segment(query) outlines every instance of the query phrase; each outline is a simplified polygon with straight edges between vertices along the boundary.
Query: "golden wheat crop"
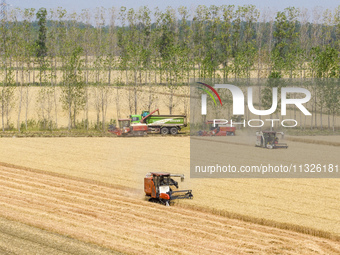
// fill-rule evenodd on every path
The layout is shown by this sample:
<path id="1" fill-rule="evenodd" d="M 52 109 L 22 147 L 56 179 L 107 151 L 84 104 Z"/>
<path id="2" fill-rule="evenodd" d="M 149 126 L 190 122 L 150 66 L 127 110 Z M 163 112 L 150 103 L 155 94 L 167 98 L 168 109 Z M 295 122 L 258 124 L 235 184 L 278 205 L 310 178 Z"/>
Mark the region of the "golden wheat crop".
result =
<path id="1" fill-rule="evenodd" d="M 170 114 L 169 106 L 172 105 L 172 114 L 184 114 L 190 117 L 190 89 L 186 86 L 179 87 L 173 91 L 173 100 L 171 101 L 169 96 L 171 92 L 169 88 L 165 86 L 144 86 L 137 86 L 136 94 L 137 98 L 137 104 L 135 105 L 135 93 L 132 87 L 108 87 L 107 107 L 105 116 L 106 122 L 120 118 L 125 118 L 129 115 L 135 113 L 135 106 L 137 106 L 137 114 L 140 114 L 142 110 L 151 110 L 159 109 L 161 114 Z M 47 110 L 48 106 L 48 102 L 41 103 L 38 98 L 41 88 L 37 87 L 29 87 L 27 91 L 25 87 L 22 92 L 22 101 L 20 113 L 20 122 L 25 121 L 26 113 L 28 119 L 40 120 L 44 118 L 58 123 L 58 127 L 67 127 L 68 123 L 68 111 L 63 108 L 60 100 L 61 88 L 57 86 L 55 96 L 56 94 L 57 109 L 55 109 L 54 94 L 52 95 L 50 105 L 50 114 Z M 97 88 L 90 86 L 88 89 L 88 108 L 79 111 L 77 118 L 79 122 L 86 119 L 92 124 L 96 123 L 99 115 L 99 120 L 102 121 L 102 109 L 100 103 L 100 92 Z M 288 108 L 287 114 L 283 119 L 295 119 L 300 127 L 308 127 L 315 124 L 314 116 L 304 116 L 298 109 Z M 10 108 L 9 117 L 11 123 L 17 128 L 17 122 L 21 95 L 20 87 L 15 89 L 13 107 Z M 318 112 L 317 123 L 319 127 L 321 119 L 325 128 L 330 118 L 331 127 L 332 125 L 332 117 L 324 113 L 321 118 Z M 245 120 L 258 119 L 258 116 L 246 111 Z M 254 87 L 254 102 L 258 103 L 258 96 L 259 88 Z M 232 117 L 227 115 L 232 113 L 232 105 L 230 104 L 230 111 L 217 117 L 230 118 Z M 273 116 L 262 116 L 262 120 L 269 119 L 280 119 L 275 113 Z M 335 125 L 337 128 L 339 122 L 340 116 L 335 116 Z M 208 113 L 207 118 L 217 118 L 213 113 Z M 308 102 L 307 106 L 309 109 L 312 102 Z M 271 122 L 265 121 L 267 127 Z"/>
<path id="2" fill-rule="evenodd" d="M 98 254 L 112 254 L 108 251 L 128 254 L 148 254 L 152 253 L 161 254 L 242 254 L 246 253 L 269 254 L 277 253 L 302 254 L 308 254 L 312 253 L 323 254 L 338 253 L 340 249 L 339 243 L 335 241 L 232 219 L 216 215 L 197 208 L 166 207 L 148 202 L 138 197 L 138 190 L 109 184 L 86 179 L 25 168 L 1 163 L 0 168 L 0 187 L 1 193 L 0 202 L 1 208 L 0 215 L 1 229 L 0 250 L 13 253 L 34 253 L 39 252 L 53 254 L 79 252 Z M 45 235 L 41 235 L 27 226 L 45 230 Z M 23 236 L 27 233 L 35 235 L 33 240 L 31 235 Z M 19 248 L 25 246 L 25 251 Z"/>
<path id="3" fill-rule="evenodd" d="M 259 222 L 275 222 L 286 224 L 290 228 L 296 228 L 300 226 L 307 231 L 309 229 L 323 231 L 340 236 L 339 219 L 340 204 L 338 198 L 340 194 L 339 179 L 190 179 L 190 137 L 144 137 L 140 138 L 26 138 L 22 139 L 14 138 L 0 139 L 0 149 L 1 161 L 67 175 L 85 178 L 128 187 L 138 190 L 138 197 L 143 200 L 143 178 L 146 173 L 152 171 L 164 171 L 174 173 L 183 173 L 187 176 L 187 180 L 181 184 L 181 188 L 192 188 L 194 195 L 194 200 L 178 201 L 177 205 L 202 208 L 222 214 L 231 214 L 244 216 Z M 253 142 L 255 137 L 242 136 L 226 137 L 228 151 L 223 152 L 236 164 L 302 164 L 306 163 L 339 164 L 339 148 L 334 146 L 287 141 L 289 146 L 288 150 L 271 150 L 255 148 Z M 206 149 L 217 145 L 209 141 Z"/>

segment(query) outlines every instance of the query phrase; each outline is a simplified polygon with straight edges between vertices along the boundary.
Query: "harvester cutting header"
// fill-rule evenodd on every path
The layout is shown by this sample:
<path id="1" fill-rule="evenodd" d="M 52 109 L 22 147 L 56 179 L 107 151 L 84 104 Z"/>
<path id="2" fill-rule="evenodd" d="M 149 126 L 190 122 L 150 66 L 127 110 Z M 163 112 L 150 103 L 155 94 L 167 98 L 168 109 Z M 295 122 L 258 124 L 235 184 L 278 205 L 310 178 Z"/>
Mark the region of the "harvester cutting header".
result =
<path id="1" fill-rule="evenodd" d="M 160 133 L 164 135 L 169 134 L 176 135 L 182 128 L 187 126 L 187 119 L 185 115 L 160 115 L 159 113 L 159 109 L 157 109 L 151 113 L 148 111 L 144 111 L 139 115 L 131 115 L 126 119 L 118 119 L 119 127 L 110 126 L 109 132 L 116 134 L 118 136 L 143 136 L 149 133 Z M 154 113 L 158 113 L 157 115 Z"/>

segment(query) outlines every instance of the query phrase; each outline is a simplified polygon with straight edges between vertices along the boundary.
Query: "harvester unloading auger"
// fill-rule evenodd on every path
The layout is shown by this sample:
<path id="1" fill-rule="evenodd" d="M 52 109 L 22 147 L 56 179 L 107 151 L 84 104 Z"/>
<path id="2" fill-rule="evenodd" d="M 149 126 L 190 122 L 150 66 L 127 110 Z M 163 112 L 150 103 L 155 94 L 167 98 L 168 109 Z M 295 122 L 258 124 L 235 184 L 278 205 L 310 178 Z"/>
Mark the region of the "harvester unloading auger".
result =
<path id="1" fill-rule="evenodd" d="M 150 199 L 148 201 L 163 204 L 169 206 L 171 201 L 177 199 L 193 199 L 192 190 L 172 190 L 171 186 L 177 187 L 175 188 L 178 189 L 178 182 L 170 177 L 180 177 L 182 182 L 184 181 L 184 174 L 172 174 L 164 172 L 151 172 L 147 173 L 144 179 L 144 187 L 145 195 Z"/>

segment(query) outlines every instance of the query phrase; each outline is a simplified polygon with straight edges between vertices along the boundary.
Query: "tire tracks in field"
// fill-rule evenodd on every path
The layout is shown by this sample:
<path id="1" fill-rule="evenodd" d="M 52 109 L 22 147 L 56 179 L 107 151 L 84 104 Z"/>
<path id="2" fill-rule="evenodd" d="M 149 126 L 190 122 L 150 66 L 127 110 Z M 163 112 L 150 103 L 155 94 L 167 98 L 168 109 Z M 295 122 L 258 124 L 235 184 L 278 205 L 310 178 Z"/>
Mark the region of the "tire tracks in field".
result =
<path id="1" fill-rule="evenodd" d="M 249 252 L 265 254 L 277 253 L 298 254 L 335 254 L 340 252 L 340 244 L 331 240 L 306 235 L 290 231 L 268 227 L 215 215 L 211 213 L 200 211 L 194 208 L 166 207 L 139 199 L 141 191 L 95 181 L 0 163 L 0 217 L 19 222 L 62 235 L 124 253 L 141 254 L 151 253 L 166 254 L 212 254 L 239 254 Z"/>
<path id="2" fill-rule="evenodd" d="M 27 200 L 23 200 L 22 197 L 24 195 L 29 196 L 31 200 L 38 200 L 37 195 L 31 192 L 25 192 L 25 194 L 13 195 L 10 198 L 7 194 L 9 189 L 12 189 L 12 194 L 19 186 L 22 188 L 27 188 L 23 183 L 19 183 L 18 187 L 13 187 L 13 182 L 6 180 L 8 186 L 7 191 L 4 189 L 2 193 L 3 195 L 3 199 L 8 198 L 6 199 L 11 200 L 12 204 L 18 205 L 23 204 L 27 207 L 30 207 L 31 211 L 35 208 L 30 206 Z M 143 211 L 136 213 L 138 211 L 134 211 L 136 212 L 131 214 L 134 219 L 146 224 L 154 225 L 158 225 L 169 228 L 167 235 L 169 232 L 173 232 L 173 235 L 179 235 L 176 228 L 171 228 L 171 225 L 165 223 L 161 223 L 161 219 L 148 220 L 148 213 L 143 213 Z M 78 213 L 94 217 L 98 220 L 98 214 L 93 214 L 86 212 L 84 208 L 79 207 L 79 205 L 73 205 L 73 208 L 69 209 L 71 205 L 68 201 L 68 206 L 64 203 L 57 202 L 58 206 L 58 213 L 63 213 L 67 212 L 71 218 L 71 214 L 75 214 L 76 218 Z M 52 202 L 48 200 L 50 200 L 47 196 L 40 199 L 45 202 L 37 204 L 47 210 L 52 207 L 56 205 Z M 88 203 L 86 210 L 95 210 L 95 207 L 102 209 L 105 203 L 100 203 L 100 201 L 96 201 L 97 204 L 91 207 Z M 120 211 L 119 208 L 109 208 L 115 211 L 115 216 L 121 219 L 125 217 L 125 213 Z M 195 234 L 205 232 L 198 228 L 199 229 L 189 229 L 186 231 Z M 134 203 L 130 203 L 123 201 L 129 207 L 138 207 L 138 205 Z M 220 236 L 214 235 L 213 238 L 217 238 Z M 102 219 L 105 221 L 110 220 L 107 218 Z M 141 234 L 147 235 L 149 234 L 141 232 Z M 4 187 L 4 182 L 0 184 Z M 41 193 L 38 189 L 36 193 Z M 77 196 L 82 194 L 77 192 Z M 136 227 L 134 231 L 138 231 Z M 181 221 L 177 224 L 180 225 Z M 110 201 L 106 201 L 107 204 Z"/>
<path id="3" fill-rule="evenodd" d="M 218 143 L 229 144 L 244 146 L 250 147 L 254 147 L 255 146 L 244 142 L 237 142 L 221 140 L 205 138 L 201 137 L 191 136 L 190 139 L 198 140 L 208 142 Z"/>
<path id="4" fill-rule="evenodd" d="M 326 145 L 330 146 L 334 146 L 338 147 L 340 146 L 340 142 L 328 141 L 319 140 L 315 139 L 309 139 L 309 137 L 306 138 L 302 137 L 297 137 L 289 136 L 285 138 L 287 139 L 287 140 L 296 142 L 312 144 Z"/>
<path id="5" fill-rule="evenodd" d="M 40 254 L 61 255 L 77 254 L 78 255 L 93 255 L 91 254 L 105 255 L 120 254 L 120 253 L 100 247 L 86 243 L 67 237 L 28 226 L 24 224 L 7 220 L 3 218 L 0 218 L 0 254 Z"/>

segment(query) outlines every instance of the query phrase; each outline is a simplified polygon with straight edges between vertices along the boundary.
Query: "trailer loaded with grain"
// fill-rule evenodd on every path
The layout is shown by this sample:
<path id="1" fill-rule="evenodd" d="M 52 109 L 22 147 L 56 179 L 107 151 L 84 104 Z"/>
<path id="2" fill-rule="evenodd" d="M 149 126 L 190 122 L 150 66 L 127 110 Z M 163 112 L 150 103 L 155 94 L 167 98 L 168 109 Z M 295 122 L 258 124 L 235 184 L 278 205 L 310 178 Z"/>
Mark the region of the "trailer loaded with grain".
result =
<path id="1" fill-rule="evenodd" d="M 111 126 L 109 132 L 117 134 L 119 136 L 133 136 L 144 135 L 148 132 L 153 133 L 160 133 L 164 135 L 169 134 L 176 135 L 182 128 L 187 126 L 187 117 L 184 115 L 160 115 L 159 113 L 159 109 L 157 109 L 151 113 L 148 111 L 144 111 L 139 115 L 131 115 L 126 119 L 118 119 L 119 127 L 115 127 Z M 154 114 L 157 112 L 158 114 Z"/>

